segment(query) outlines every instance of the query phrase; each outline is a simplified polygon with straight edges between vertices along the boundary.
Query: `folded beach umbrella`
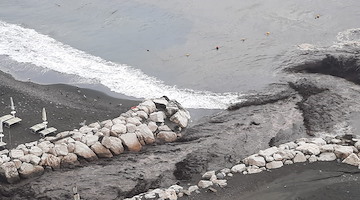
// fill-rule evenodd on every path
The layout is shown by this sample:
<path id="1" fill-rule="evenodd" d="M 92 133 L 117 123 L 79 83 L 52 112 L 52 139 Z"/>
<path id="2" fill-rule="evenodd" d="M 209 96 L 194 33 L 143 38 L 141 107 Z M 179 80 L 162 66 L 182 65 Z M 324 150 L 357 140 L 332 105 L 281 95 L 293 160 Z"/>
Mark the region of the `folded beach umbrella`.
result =
<path id="1" fill-rule="evenodd" d="M 42 111 L 42 119 L 45 123 L 47 121 L 47 117 L 45 108 L 43 108 Z"/>
<path id="2" fill-rule="evenodd" d="M 14 98 L 10 97 L 11 109 L 13 111 L 15 110 L 14 101 L 13 103 L 13 99 Z"/>

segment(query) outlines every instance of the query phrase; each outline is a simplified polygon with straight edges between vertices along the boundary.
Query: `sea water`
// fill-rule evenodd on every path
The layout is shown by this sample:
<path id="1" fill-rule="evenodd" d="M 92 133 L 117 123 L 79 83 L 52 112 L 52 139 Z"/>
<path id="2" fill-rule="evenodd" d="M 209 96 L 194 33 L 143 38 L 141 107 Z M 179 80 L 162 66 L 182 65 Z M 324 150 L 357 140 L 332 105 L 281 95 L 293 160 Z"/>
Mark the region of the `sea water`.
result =
<path id="1" fill-rule="evenodd" d="M 217 1 L 213 0 L 151 1 L 113 1 L 91 0 L 72 1 L 68 0 L 58 1 L 45 1 L 29 0 L 25 1 L 3 0 L 0 3 L 0 68 L 11 73 L 16 77 L 26 79 L 26 75 L 32 74 L 30 78 L 34 81 L 49 83 L 92 84 L 100 84 L 112 91 L 126 97 L 139 99 L 159 97 L 165 95 L 178 101 L 188 108 L 223 109 L 232 103 L 242 101 L 244 93 L 266 87 L 269 83 L 282 82 L 282 69 L 314 57 L 310 55 L 324 56 L 330 51 L 355 51 L 359 48 L 360 33 L 359 29 L 360 3 L 354 0 L 345 1 L 313 1 L 247 0 L 241 1 L 233 0 Z M 68 78 L 54 78 L 56 73 L 64 75 Z"/>

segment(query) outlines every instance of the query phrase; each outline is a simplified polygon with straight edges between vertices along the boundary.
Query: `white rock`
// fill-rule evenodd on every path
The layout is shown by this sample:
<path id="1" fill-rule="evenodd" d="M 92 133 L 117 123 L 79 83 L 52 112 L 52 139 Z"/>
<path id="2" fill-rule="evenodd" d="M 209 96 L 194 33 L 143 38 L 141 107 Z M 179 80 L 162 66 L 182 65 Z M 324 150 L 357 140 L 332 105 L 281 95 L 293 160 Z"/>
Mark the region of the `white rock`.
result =
<path id="1" fill-rule="evenodd" d="M 41 158 L 40 165 L 45 166 L 49 166 L 53 169 L 57 169 L 60 168 L 61 160 L 62 159 L 51 154 L 44 153 Z"/>
<path id="2" fill-rule="evenodd" d="M 150 121 L 148 124 L 149 129 L 154 133 L 158 128 L 158 127 L 155 122 Z"/>
<path id="3" fill-rule="evenodd" d="M 109 158 L 113 157 L 112 152 L 111 154 L 110 150 L 103 146 L 100 142 L 97 142 L 91 146 L 91 150 L 99 157 L 105 158 Z"/>
<path id="4" fill-rule="evenodd" d="M 140 106 L 144 106 L 148 108 L 150 114 L 151 113 L 156 111 L 156 106 L 154 102 L 150 100 L 147 100 L 145 101 L 141 103 L 140 102 Z"/>
<path id="5" fill-rule="evenodd" d="M 15 159 L 11 161 L 14 162 L 15 165 L 18 170 L 21 166 L 22 165 L 22 161 L 19 160 L 19 159 Z M 1 162 L 1 164 L 2 164 L 2 163 Z"/>
<path id="6" fill-rule="evenodd" d="M 283 166 L 283 162 L 281 161 L 273 161 L 271 162 L 266 164 L 266 168 L 270 169 L 274 169 L 279 168 Z"/>
<path id="7" fill-rule="evenodd" d="M 275 161 L 279 161 L 283 160 L 283 158 L 280 154 L 276 153 L 272 155 L 274 156 L 273 157 Z"/>
<path id="8" fill-rule="evenodd" d="M 276 153 L 282 157 L 282 159 L 286 159 L 290 160 L 294 158 L 296 154 L 294 150 L 281 150 Z"/>
<path id="9" fill-rule="evenodd" d="M 308 160 L 309 160 L 310 163 L 316 162 L 318 160 L 316 156 L 315 155 L 311 155 Z"/>
<path id="10" fill-rule="evenodd" d="M 206 188 L 213 185 L 213 182 L 212 181 L 200 180 L 198 183 L 198 187 L 201 188 Z"/>
<path id="11" fill-rule="evenodd" d="M 78 141 L 76 141 L 75 144 L 75 148 L 74 152 L 75 154 L 84 158 L 89 161 L 97 160 L 97 157 L 95 153 L 85 144 Z"/>
<path id="12" fill-rule="evenodd" d="M 107 148 L 111 150 L 110 151 L 115 155 L 118 155 L 124 152 L 124 147 L 123 147 L 121 139 L 118 139 L 120 138 L 109 136 L 111 137 L 104 137 L 101 143 Z"/>
<path id="13" fill-rule="evenodd" d="M 54 144 L 49 141 L 43 141 L 45 142 L 41 142 L 37 145 L 40 149 L 41 147 L 42 152 L 45 153 L 49 152 L 52 147 L 53 149 L 54 145 Z"/>
<path id="14" fill-rule="evenodd" d="M 77 155 L 73 153 L 70 153 L 68 154 L 61 159 L 61 164 L 70 165 L 75 165 L 79 163 L 77 159 Z"/>
<path id="15" fill-rule="evenodd" d="M 114 125 L 117 124 L 126 124 L 126 121 L 119 117 L 118 118 L 114 118 L 112 121 L 112 122 Z"/>
<path id="16" fill-rule="evenodd" d="M 360 141 L 357 141 L 354 145 L 359 151 L 360 149 Z"/>
<path id="17" fill-rule="evenodd" d="M 168 103 L 168 101 L 164 98 L 163 97 L 159 98 L 153 99 L 153 103 L 154 101 L 155 105 L 158 104 L 163 105 L 164 108 L 166 108 L 166 106 Z"/>
<path id="18" fill-rule="evenodd" d="M 152 113 L 151 112 L 150 117 L 149 115 L 151 121 L 156 122 L 164 122 L 164 120 L 166 117 L 164 112 L 160 111 Z"/>
<path id="19" fill-rule="evenodd" d="M 91 146 L 97 142 L 98 142 L 99 137 L 96 135 L 89 134 L 84 136 L 85 140 L 85 142 L 84 142 L 87 146 Z"/>
<path id="20" fill-rule="evenodd" d="M 334 144 L 328 144 L 321 146 L 320 149 L 321 152 L 334 152 Z"/>
<path id="21" fill-rule="evenodd" d="M 81 139 L 84 135 L 85 134 L 76 131 L 72 131 L 74 132 L 70 132 L 73 134 L 72 138 L 76 141 L 80 141 Z"/>
<path id="22" fill-rule="evenodd" d="M 284 164 L 286 165 L 290 165 L 294 163 L 293 162 L 292 160 L 285 160 Z"/>
<path id="23" fill-rule="evenodd" d="M 137 136 L 140 140 L 140 137 L 145 143 L 146 144 L 151 144 L 155 142 L 155 138 L 152 131 L 150 130 L 146 124 L 142 124 L 137 127 L 137 131 L 135 132 Z"/>
<path id="24" fill-rule="evenodd" d="M 263 156 L 265 158 L 267 156 L 271 156 L 278 151 L 278 148 L 274 146 L 274 147 L 269 148 L 264 150 L 260 150 L 258 154 L 261 156 Z"/>
<path id="25" fill-rule="evenodd" d="M 141 150 L 142 146 L 137 138 L 136 134 L 134 133 L 128 133 L 120 135 L 120 138 L 123 144 L 131 151 L 137 152 Z"/>
<path id="26" fill-rule="evenodd" d="M 79 132 L 83 134 L 92 133 L 93 128 L 86 126 L 82 126 L 79 130 Z"/>
<path id="27" fill-rule="evenodd" d="M 348 157 L 343 160 L 342 163 L 345 163 L 350 165 L 359 166 L 360 162 L 360 159 L 359 158 L 355 153 L 351 153 Z"/>
<path id="28" fill-rule="evenodd" d="M 148 119 L 149 116 L 148 115 L 145 111 L 138 111 L 136 112 L 137 116 L 138 116 L 143 119 L 145 120 Z"/>
<path id="29" fill-rule="evenodd" d="M 235 173 L 244 172 L 242 171 L 246 170 L 246 165 L 244 164 L 238 164 L 236 165 L 231 168 L 231 172 Z"/>
<path id="30" fill-rule="evenodd" d="M 249 174 L 253 174 L 262 172 L 263 171 L 259 168 L 255 168 L 258 166 L 249 166 L 247 169 L 247 173 Z"/>
<path id="31" fill-rule="evenodd" d="M 259 156 L 250 156 L 246 158 L 247 160 L 248 165 L 254 165 L 260 167 L 265 166 L 266 163 L 264 158 Z"/>
<path id="32" fill-rule="evenodd" d="M 272 156 L 266 156 L 265 158 L 266 162 L 270 162 L 274 161 L 274 157 Z"/>
<path id="33" fill-rule="evenodd" d="M 173 185 L 168 188 L 175 190 L 176 193 L 182 192 L 183 191 L 183 187 L 179 185 Z"/>
<path id="34" fill-rule="evenodd" d="M 178 199 L 176 193 L 177 192 L 173 189 L 169 188 L 167 189 L 165 189 L 164 193 L 161 193 L 164 195 L 159 195 L 160 198 L 171 200 L 176 200 Z"/>
<path id="35" fill-rule="evenodd" d="M 139 119 L 138 119 L 134 117 L 131 117 L 126 119 L 127 123 L 133 124 L 137 126 L 141 124 L 142 124 Z"/>
<path id="36" fill-rule="evenodd" d="M 175 114 L 170 117 L 170 121 L 174 122 L 175 123 L 181 127 L 182 128 L 183 128 L 187 127 L 189 119 L 190 119 L 190 116 L 188 112 L 184 110 L 180 110 L 175 113 Z"/>
<path id="37" fill-rule="evenodd" d="M 41 148 L 37 146 L 32 146 L 29 152 L 30 153 L 40 157 L 41 156 L 43 152 Z"/>
<path id="38" fill-rule="evenodd" d="M 160 143 L 163 142 L 173 142 L 177 140 L 177 134 L 171 131 L 162 131 L 158 133 L 156 137 L 157 139 Z"/>
<path id="39" fill-rule="evenodd" d="M 88 126 L 91 128 L 101 129 L 101 127 L 100 123 L 96 122 L 89 124 Z"/>
<path id="40" fill-rule="evenodd" d="M 41 160 L 40 157 L 37 156 L 32 154 L 29 154 L 25 155 L 23 157 L 19 158 L 20 161 L 30 163 L 34 165 L 38 165 Z"/>
<path id="41" fill-rule="evenodd" d="M 122 124 L 116 124 L 112 126 L 110 131 L 110 135 L 115 136 L 122 135 L 120 134 L 125 134 L 127 130 L 126 129 L 126 125 Z"/>
<path id="42" fill-rule="evenodd" d="M 161 125 L 163 126 L 159 126 L 158 129 L 160 131 L 173 131 L 166 125 Z"/>
<path id="43" fill-rule="evenodd" d="M 353 148 L 350 146 L 346 146 L 336 145 L 334 148 L 334 152 L 337 157 L 338 158 L 339 158 L 343 159 L 347 157 L 352 153 L 353 153 Z"/>
<path id="44" fill-rule="evenodd" d="M 222 187 L 222 188 L 227 186 L 227 180 L 214 180 L 213 183 L 214 184 L 219 186 Z"/>
<path id="45" fill-rule="evenodd" d="M 187 195 L 189 195 L 193 192 L 197 191 L 199 188 L 198 186 L 194 185 L 192 186 L 190 186 L 187 191 L 188 192 Z"/>
<path id="46" fill-rule="evenodd" d="M 23 156 L 24 156 L 24 152 L 21 150 L 15 149 L 11 149 L 13 150 L 10 150 L 9 156 L 13 159 L 17 159 Z"/>
<path id="47" fill-rule="evenodd" d="M 320 154 L 317 159 L 319 161 L 331 161 L 336 160 L 336 155 L 334 153 L 330 152 L 324 152 Z"/>
<path id="48" fill-rule="evenodd" d="M 44 171 L 44 168 L 42 166 L 36 165 L 35 166 L 31 164 L 27 163 L 22 163 L 18 171 L 20 176 L 20 177 L 25 178 L 29 178 L 41 175 Z"/>
<path id="49" fill-rule="evenodd" d="M 0 176 L 4 178 L 8 183 L 15 183 L 19 181 L 20 179 L 18 171 L 14 162 L 5 162 L 7 163 L 3 163 L 0 167 Z"/>
<path id="50" fill-rule="evenodd" d="M 297 153 L 293 159 L 294 164 L 295 163 L 306 162 L 307 159 L 306 159 L 305 155 L 301 152 L 297 152 Z"/>
<path id="51" fill-rule="evenodd" d="M 297 147 L 296 146 L 296 150 L 300 151 L 305 154 L 314 155 L 316 155 L 320 154 L 320 149 L 318 145 L 310 143 L 306 143 L 301 145 Z"/>
<path id="52" fill-rule="evenodd" d="M 133 124 L 129 123 L 127 124 L 126 125 L 127 133 L 135 133 L 135 132 L 137 128 L 137 126 Z"/>
<path id="53" fill-rule="evenodd" d="M 333 139 L 332 138 L 331 143 L 336 144 L 340 144 L 342 141 L 339 139 Z"/>
<path id="54" fill-rule="evenodd" d="M 308 142 L 315 144 L 319 146 L 326 145 L 327 144 L 325 140 L 321 138 L 313 138 Z"/>
<path id="55" fill-rule="evenodd" d="M 203 179 L 210 180 L 210 179 L 214 174 L 215 176 L 215 171 L 208 171 L 206 172 L 202 175 L 202 177 Z"/>
<path id="56" fill-rule="evenodd" d="M 220 170 L 221 172 L 226 174 L 231 172 L 231 169 L 227 168 L 224 168 Z"/>

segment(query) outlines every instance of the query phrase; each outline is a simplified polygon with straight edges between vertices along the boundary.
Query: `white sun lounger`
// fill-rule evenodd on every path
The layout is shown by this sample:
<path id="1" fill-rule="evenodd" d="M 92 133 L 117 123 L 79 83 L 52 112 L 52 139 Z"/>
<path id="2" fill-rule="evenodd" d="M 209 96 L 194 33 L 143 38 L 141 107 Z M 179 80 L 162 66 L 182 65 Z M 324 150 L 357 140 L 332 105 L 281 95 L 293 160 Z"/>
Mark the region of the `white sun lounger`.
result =
<path id="1" fill-rule="evenodd" d="M 17 117 L 12 117 L 14 118 L 10 118 L 9 120 L 4 121 L 5 126 L 9 128 L 13 125 L 18 123 L 22 121 L 23 120 Z"/>
<path id="2" fill-rule="evenodd" d="M 34 133 L 35 133 L 42 130 L 46 128 L 46 125 L 44 123 L 40 123 L 35 125 L 31 127 L 30 126 L 30 130 Z"/>
<path id="3" fill-rule="evenodd" d="M 14 117 L 13 115 L 5 115 L 1 117 L 0 116 L 0 121 L 3 121 L 4 122 Z"/>
<path id="4" fill-rule="evenodd" d="M 39 135 L 40 133 L 41 137 L 45 137 L 47 135 L 54 133 L 56 130 L 57 132 L 57 129 L 53 127 L 49 127 L 51 128 L 47 128 L 39 132 Z"/>

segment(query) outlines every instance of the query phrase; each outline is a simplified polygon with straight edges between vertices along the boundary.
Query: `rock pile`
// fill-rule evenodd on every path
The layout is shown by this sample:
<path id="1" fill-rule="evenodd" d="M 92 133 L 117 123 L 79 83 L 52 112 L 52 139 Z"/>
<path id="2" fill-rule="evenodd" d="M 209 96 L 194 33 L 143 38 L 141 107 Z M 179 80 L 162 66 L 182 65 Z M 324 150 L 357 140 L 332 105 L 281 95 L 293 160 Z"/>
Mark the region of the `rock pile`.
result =
<path id="1" fill-rule="evenodd" d="M 17 182 L 22 178 L 29 178 L 43 174 L 45 168 L 56 169 L 65 166 L 78 165 L 80 159 L 84 159 L 88 161 L 93 161 L 99 158 L 110 158 L 124 152 L 125 150 L 137 152 L 141 150 L 143 145 L 158 143 L 175 142 L 181 135 L 181 130 L 187 127 L 190 117 L 189 112 L 182 107 L 177 101 L 171 100 L 165 97 L 145 101 L 114 119 L 93 123 L 71 131 L 66 131 L 59 133 L 55 136 L 47 137 L 34 142 L 19 145 L 14 149 L 8 150 L 6 149 L 0 152 L 0 178 L 4 181 L 11 183 Z"/>
<path id="2" fill-rule="evenodd" d="M 336 161 L 356 166 L 360 169 L 360 139 L 353 138 L 327 137 L 325 138 L 302 138 L 295 141 L 286 143 L 263 150 L 261 150 L 256 154 L 247 157 L 238 164 L 230 168 L 225 168 L 218 171 L 208 171 L 202 175 L 202 180 L 199 181 L 197 185 L 193 185 L 186 189 L 178 185 L 174 185 L 166 189 L 156 189 L 127 199 L 125 200 L 159 199 L 163 200 L 167 199 L 171 200 L 175 200 L 184 195 L 191 195 L 194 191 L 199 193 L 201 188 L 205 188 L 213 192 L 217 192 L 216 187 L 227 187 L 227 177 L 232 177 L 234 173 L 253 174 L 274 169 L 279 168 L 285 165 L 304 162 L 329 161 L 338 160 Z"/>

